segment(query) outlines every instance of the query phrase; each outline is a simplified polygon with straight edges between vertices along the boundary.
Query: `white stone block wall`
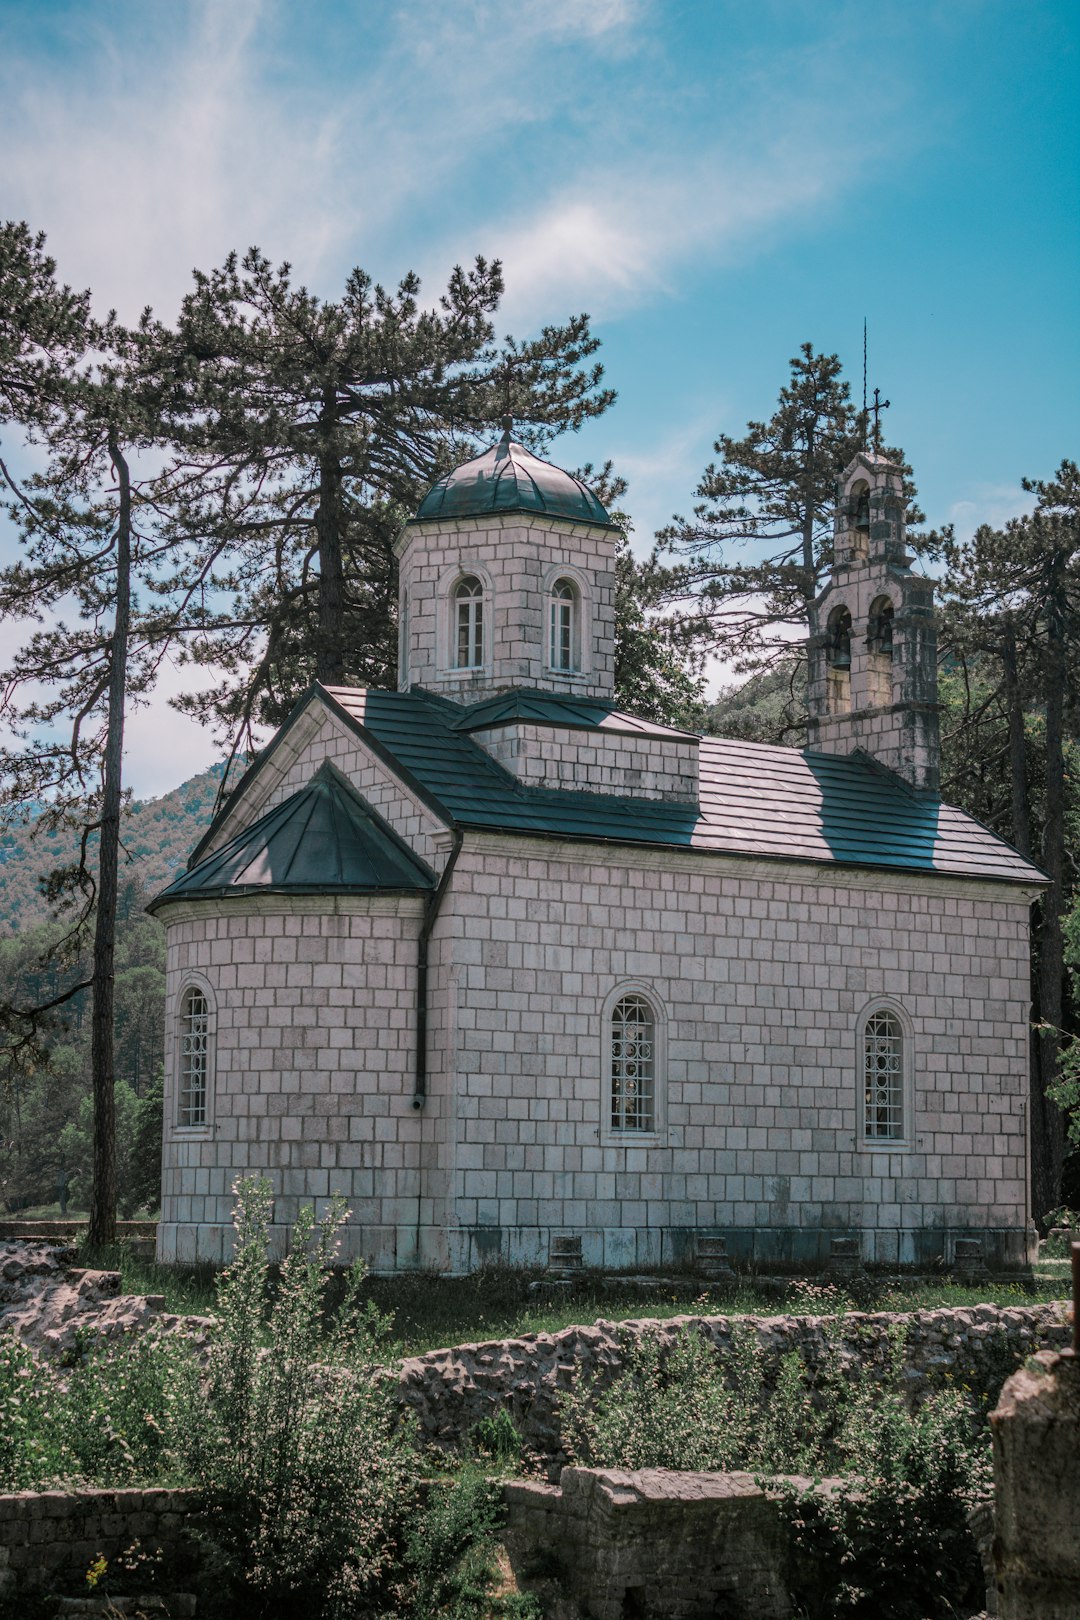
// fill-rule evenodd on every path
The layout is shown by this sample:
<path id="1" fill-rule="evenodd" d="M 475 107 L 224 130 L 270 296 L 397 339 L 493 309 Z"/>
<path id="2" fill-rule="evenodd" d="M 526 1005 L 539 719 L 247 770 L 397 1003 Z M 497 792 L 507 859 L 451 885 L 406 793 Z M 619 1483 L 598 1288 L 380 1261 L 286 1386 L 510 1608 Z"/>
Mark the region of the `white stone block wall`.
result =
<path id="1" fill-rule="evenodd" d="M 994 1256 L 1022 1261 L 1026 1242 L 1026 1129 L 1029 891 L 1006 884 L 475 833 L 467 835 L 430 944 L 428 1102 L 413 1110 L 416 945 L 424 899 L 238 899 L 167 907 L 170 1019 L 188 974 L 202 975 L 218 1003 L 212 1130 L 175 1130 L 175 1057 L 170 1029 L 162 1252 L 167 1258 L 217 1257 L 228 1243 L 229 1190 L 236 1176 L 261 1168 L 273 1177 L 281 1238 L 299 1199 L 343 1191 L 355 1210 L 350 1245 L 382 1270 L 422 1263 L 463 1271 L 491 1259 L 543 1263 L 554 1232 L 581 1233 L 588 1264 L 657 1266 L 685 1257 L 699 1231 L 726 1233 L 731 1253 L 772 1260 L 826 1258 L 829 1234 L 860 1232 L 868 1260 L 915 1262 L 938 1259 L 958 1232 L 986 1230 Z M 619 986 L 632 983 L 657 996 L 667 1038 L 662 1130 L 644 1146 L 604 1132 L 604 1007 Z M 912 1027 L 915 1108 L 911 1146 L 890 1152 L 860 1148 L 857 1028 L 861 1011 L 881 995 L 898 1005 Z M 333 716 L 277 775 L 263 809 L 303 784 L 329 756 L 441 872 L 450 836 Z"/>
<path id="2" fill-rule="evenodd" d="M 325 899 L 267 897 L 173 904 L 162 912 L 167 931 L 167 1022 L 163 1197 L 158 1252 L 164 1260 L 220 1259 L 228 1250 L 234 1181 L 262 1171 L 274 1184 L 276 1235 L 282 1243 L 302 1200 L 323 1205 L 331 1193 L 343 1192 L 354 1214 L 350 1248 L 384 1269 L 417 1263 L 416 1231 L 444 1225 L 445 1212 L 424 1201 L 419 1165 L 432 1122 L 413 1109 L 417 943 L 424 897 Z M 177 1126 L 177 1007 L 187 984 L 202 986 L 211 1003 L 212 1053 L 208 1125 L 203 1129 Z"/>
<path id="3" fill-rule="evenodd" d="M 614 531 L 526 512 L 410 525 L 399 542 L 401 601 L 408 604 L 401 684 L 423 687 L 465 704 L 516 685 L 592 697 L 611 698 L 614 690 Z M 473 573 L 484 582 L 486 656 L 483 670 L 465 673 L 452 668 L 452 591 L 456 581 Z M 552 671 L 547 664 L 547 594 L 556 577 L 570 577 L 579 590 L 582 625 L 580 668 L 572 673 Z"/>
<path id="4" fill-rule="evenodd" d="M 908 1263 L 939 1257 L 959 1229 L 1007 1233 L 993 1253 L 1020 1262 L 1026 1246 L 1026 1122 L 1029 895 L 997 885 L 827 871 L 738 860 L 488 839 L 467 842 L 445 910 L 457 972 L 457 1075 L 448 1079 L 458 1118 L 455 1267 L 463 1270 L 496 1254 L 515 1261 L 543 1261 L 553 1232 L 580 1232 L 587 1264 L 652 1266 L 680 1258 L 698 1230 L 753 1235 L 758 1258 L 828 1254 L 828 1233 L 860 1232 L 867 1259 Z M 605 1142 L 603 1004 L 622 982 L 653 987 L 667 1023 L 666 1117 L 661 1142 L 642 1147 Z M 860 1149 L 857 1027 L 861 1011 L 879 995 L 896 999 L 913 1028 L 915 1111 L 912 1146 L 899 1152 Z"/>
<path id="5" fill-rule="evenodd" d="M 601 730 L 579 731 L 520 722 L 469 734 L 476 743 L 527 786 L 622 795 L 655 800 L 696 803 L 699 795 L 698 738 L 668 738 Z"/>

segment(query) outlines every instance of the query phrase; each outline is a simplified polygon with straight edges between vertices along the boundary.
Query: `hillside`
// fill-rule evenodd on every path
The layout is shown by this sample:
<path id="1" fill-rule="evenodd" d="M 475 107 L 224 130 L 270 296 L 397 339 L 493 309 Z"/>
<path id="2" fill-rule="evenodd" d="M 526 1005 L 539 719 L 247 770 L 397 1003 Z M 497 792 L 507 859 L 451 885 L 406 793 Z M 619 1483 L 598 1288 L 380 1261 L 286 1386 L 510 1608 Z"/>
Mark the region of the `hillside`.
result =
<path id="1" fill-rule="evenodd" d="M 220 765 L 190 779 L 160 798 L 133 802 L 124 813 L 121 836 L 126 854 L 121 853 L 120 884 L 134 880 L 141 890 L 151 894 L 164 887 L 183 866 L 211 819 L 221 773 Z M 44 873 L 75 860 L 78 845 L 74 833 L 45 829 L 36 817 L 14 816 L 9 812 L 0 819 L 0 938 L 47 920 L 49 913 L 39 893 L 39 879 Z"/>

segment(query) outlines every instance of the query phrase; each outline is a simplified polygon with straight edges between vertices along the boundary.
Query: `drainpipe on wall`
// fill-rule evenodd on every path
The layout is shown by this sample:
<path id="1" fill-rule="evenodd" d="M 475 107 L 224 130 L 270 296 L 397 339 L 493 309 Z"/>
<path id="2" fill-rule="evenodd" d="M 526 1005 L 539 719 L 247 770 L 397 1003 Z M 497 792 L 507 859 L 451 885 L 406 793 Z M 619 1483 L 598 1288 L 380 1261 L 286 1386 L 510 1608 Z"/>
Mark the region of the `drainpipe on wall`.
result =
<path id="1" fill-rule="evenodd" d="M 427 1072 L 426 1041 L 428 1005 L 428 949 L 431 934 L 438 917 L 444 896 L 449 886 L 463 841 L 463 831 L 455 828 L 452 832 L 452 848 L 438 883 L 428 903 L 418 939 L 416 1037 L 413 1107 L 418 1112 L 425 1107 L 427 1092 Z"/>

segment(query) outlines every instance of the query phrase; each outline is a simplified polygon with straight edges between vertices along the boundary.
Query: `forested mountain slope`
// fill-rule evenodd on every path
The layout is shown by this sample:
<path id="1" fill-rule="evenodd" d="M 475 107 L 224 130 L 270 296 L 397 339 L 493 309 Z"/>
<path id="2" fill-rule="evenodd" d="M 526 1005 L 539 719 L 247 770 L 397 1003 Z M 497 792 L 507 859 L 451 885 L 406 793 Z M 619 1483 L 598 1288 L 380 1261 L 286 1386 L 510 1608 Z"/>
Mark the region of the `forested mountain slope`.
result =
<path id="1" fill-rule="evenodd" d="M 164 887 L 180 871 L 211 819 L 222 768 L 218 766 L 192 778 L 160 798 L 134 802 L 123 812 L 120 884 L 132 883 L 148 896 Z M 49 912 L 40 892 L 40 878 L 51 870 L 77 859 L 78 830 L 46 829 L 37 818 L 6 811 L 0 814 L 0 939 L 48 920 Z"/>

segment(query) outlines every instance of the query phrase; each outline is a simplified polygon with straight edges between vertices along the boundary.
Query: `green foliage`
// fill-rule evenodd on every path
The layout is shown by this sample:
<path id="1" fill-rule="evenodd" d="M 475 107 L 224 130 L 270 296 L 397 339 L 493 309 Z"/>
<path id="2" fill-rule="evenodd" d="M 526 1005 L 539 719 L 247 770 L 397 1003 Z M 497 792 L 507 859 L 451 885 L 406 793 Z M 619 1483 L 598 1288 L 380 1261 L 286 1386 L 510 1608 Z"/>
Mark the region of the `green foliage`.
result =
<path id="1" fill-rule="evenodd" d="M 268 1250 L 271 1192 L 265 1179 L 255 1177 L 238 1185 L 234 1260 L 219 1285 L 217 1328 L 212 1338 L 203 1405 L 185 1448 L 187 1467 L 212 1507 L 214 1555 L 227 1579 L 229 1614 L 246 1607 L 263 1614 L 342 1615 L 379 1614 L 389 1620 L 468 1620 L 503 1614 L 529 1620 L 526 1606 L 492 1606 L 493 1543 L 499 1521 L 495 1491 L 469 1469 L 423 1498 L 412 1427 L 400 1412 L 381 1364 L 390 1323 L 362 1294 L 363 1266 L 353 1267 L 336 1310 L 327 1311 L 327 1295 L 346 1210 L 333 1198 L 317 1225 L 312 1210 L 302 1210 L 276 1279 L 272 1278 Z"/>
<path id="2" fill-rule="evenodd" d="M 510 1471 L 520 1463 L 523 1449 L 523 1439 L 505 1408 L 499 1408 L 492 1417 L 484 1418 L 474 1425 L 470 1436 L 473 1449 L 477 1457 L 493 1464 L 502 1471 Z"/>
<path id="3" fill-rule="evenodd" d="M 876 1402 L 860 1401 L 849 1417 L 848 1440 L 857 1475 L 831 1496 L 788 1488 L 783 1493 L 792 1509 L 797 1551 L 805 1561 L 799 1587 L 809 1620 L 882 1620 L 949 1620 L 983 1602 L 984 1576 L 967 1520 L 969 1510 L 991 1483 L 988 1436 L 972 1437 L 970 1411 L 958 1393 L 934 1394 L 912 1415 L 899 1392 L 886 1389 Z"/>
<path id="4" fill-rule="evenodd" d="M 0 1490 L 15 1490 L 76 1483 L 117 1486 L 174 1482 L 177 1476 L 177 1449 L 190 1417 L 186 1401 L 195 1375 L 191 1349 L 185 1341 L 144 1334 L 115 1344 L 86 1337 L 68 1366 L 38 1363 L 29 1350 L 10 1337 L 0 1339 Z"/>
<path id="5" fill-rule="evenodd" d="M 965 1598 L 980 1572 L 966 1518 L 967 1508 L 989 1484 L 987 1432 L 978 1429 L 971 1401 L 957 1389 L 933 1390 L 913 1412 L 905 1399 L 901 1336 L 893 1335 L 884 1368 L 850 1360 L 833 1331 L 823 1361 L 811 1368 L 797 1351 L 783 1357 L 771 1386 L 763 1377 L 763 1356 L 752 1330 L 736 1333 L 730 1353 L 722 1359 L 699 1331 L 681 1332 L 667 1350 L 655 1335 L 631 1347 L 622 1373 L 603 1391 L 589 1385 L 564 1399 L 563 1437 L 572 1460 L 604 1467 L 746 1470 L 760 1474 L 842 1475 L 848 1482 L 836 1497 L 826 1499 L 787 1488 L 797 1511 L 800 1549 L 812 1574 L 804 1576 L 804 1595 L 814 1615 L 922 1617 L 950 1613 L 948 1604 Z"/>
<path id="6" fill-rule="evenodd" d="M 1057 1080 L 1048 1087 L 1048 1095 L 1065 1114 L 1068 1136 L 1074 1147 L 1080 1147 L 1080 1041 L 1074 1036 L 1061 1054 Z M 1075 896 L 1063 923 L 1065 965 L 1069 976 L 1072 1005 L 1080 1008 L 1080 896 Z M 1064 1223 L 1057 1219 L 1060 1210 L 1046 1217 L 1046 1225 L 1060 1225 Z M 1075 773 L 1071 772 L 1068 780 L 1075 781 Z"/>
<path id="7" fill-rule="evenodd" d="M 161 1144 L 163 1098 L 163 1080 L 160 1072 L 144 1096 L 139 1098 L 125 1081 L 119 1080 L 115 1087 L 118 1199 L 121 1217 L 131 1220 L 140 1210 L 152 1215 L 160 1206 Z M 67 1168 L 71 1196 L 76 1205 L 87 1206 L 93 1177 L 93 1106 L 91 1097 L 85 1093 L 79 1100 L 74 1116 L 54 1140 L 59 1159 Z"/>
<path id="8" fill-rule="evenodd" d="M 500 1598 L 492 1595 L 493 1554 L 505 1516 L 498 1484 L 467 1467 L 450 1482 L 435 1482 L 426 1505 L 406 1543 L 403 1560 L 410 1587 L 405 1613 L 409 1620 L 425 1620 L 436 1616 L 446 1620 L 541 1620 L 541 1610 L 532 1597 L 513 1594 Z"/>

